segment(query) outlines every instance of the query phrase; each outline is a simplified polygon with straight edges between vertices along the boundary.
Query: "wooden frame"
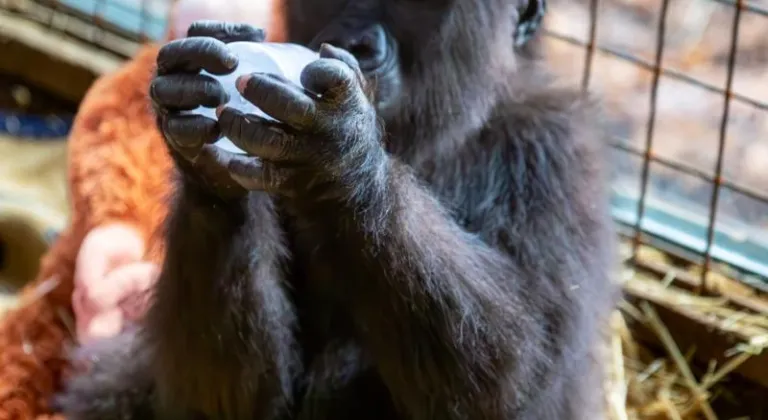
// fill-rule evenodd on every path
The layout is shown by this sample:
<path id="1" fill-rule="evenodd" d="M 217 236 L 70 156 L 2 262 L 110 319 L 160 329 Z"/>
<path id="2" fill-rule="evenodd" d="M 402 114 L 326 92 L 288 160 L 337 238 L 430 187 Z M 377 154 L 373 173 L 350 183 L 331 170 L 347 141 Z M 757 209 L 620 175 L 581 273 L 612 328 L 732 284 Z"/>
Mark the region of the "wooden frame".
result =
<path id="1" fill-rule="evenodd" d="M 10 12 L 0 10 L 0 56 L 11 58 L 0 61 L 0 71 L 17 76 L 39 87 L 47 90 L 67 100 L 79 102 L 96 78 L 105 73 L 117 70 L 124 59 L 92 46 L 49 30 L 43 26 Z"/>

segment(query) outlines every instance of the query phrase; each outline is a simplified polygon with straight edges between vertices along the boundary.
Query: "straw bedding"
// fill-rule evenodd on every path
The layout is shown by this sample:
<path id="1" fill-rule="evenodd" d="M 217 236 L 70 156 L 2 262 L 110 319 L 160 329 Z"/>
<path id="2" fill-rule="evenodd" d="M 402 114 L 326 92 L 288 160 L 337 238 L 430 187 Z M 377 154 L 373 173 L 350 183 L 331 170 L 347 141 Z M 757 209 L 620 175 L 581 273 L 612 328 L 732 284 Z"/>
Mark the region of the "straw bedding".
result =
<path id="1" fill-rule="evenodd" d="M 714 273 L 710 280 L 712 296 L 702 296 L 677 284 L 674 277 L 697 271 L 676 265 L 671 258 L 650 247 L 640 247 L 637 260 L 640 266 L 647 264 L 669 268 L 664 276 L 651 275 L 628 264 L 624 266 L 621 277 L 627 297 L 614 314 L 610 327 L 610 338 L 605 348 L 605 357 L 609 368 L 605 383 L 610 420 L 649 419 L 707 419 L 726 418 L 713 407 L 718 401 L 731 400 L 719 406 L 739 406 L 739 390 L 729 389 L 735 371 L 750 359 L 759 355 L 768 344 L 768 314 L 765 310 L 768 301 L 746 286 L 723 276 Z M 740 337 L 725 353 L 719 363 L 713 360 L 706 366 L 692 364 L 696 348 L 680 348 L 673 332 L 661 321 L 657 307 L 671 307 L 707 325 L 713 335 L 719 332 L 726 332 Z M 638 327 L 648 328 L 658 345 L 651 349 L 636 339 Z M 735 306 L 730 298 L 749 301 L 753 310 Z M 765 418 L 767 413 L 738 418 L 742 420 Z M 628 257 L 630 246 L 622 246 L 622 253 Z M 699 342 L 697 346 L 708 346 L 707 342 Z M 754 384 L 748 384 L 754 390 L 758 390 Z M 742 407 L 741 414 L 748 410 Z M 629 328 L 630 323 L 637 326 Z"/>

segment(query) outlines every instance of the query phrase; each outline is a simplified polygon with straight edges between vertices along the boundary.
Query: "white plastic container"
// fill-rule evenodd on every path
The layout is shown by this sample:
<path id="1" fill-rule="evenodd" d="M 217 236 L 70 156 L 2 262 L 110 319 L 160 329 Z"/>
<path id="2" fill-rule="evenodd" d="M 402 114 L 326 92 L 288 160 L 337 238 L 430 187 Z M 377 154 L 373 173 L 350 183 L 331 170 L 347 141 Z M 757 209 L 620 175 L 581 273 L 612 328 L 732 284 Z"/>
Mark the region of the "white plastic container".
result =
<path id="1" fill-rule="evenodd" d="M 318 53 L 297 44 L 279 43 L 234 42 L 226 46 L 238 57 L 238 65 L 232 73 L 225 75 L 215 75 L 202 71 L 201 73 L 211 76 L 220 82 L 229 95 L 230 99 L 226 105 L 245 113 L 258 115 L 264 117 L 269 117 L 251 103 L 242 97 L 236 88 L 236 80 L 241 75 L 257 72 L 278 74 L 300 86 L 300 76 L 303 69 L 310 63 L 318 59 Z M 242 150 L 238 148 L 228 139 L 225 137 L 213 144 L 230 152 L 244 154 Z M 215 109 L 211 108 L 198 107 L 190 112 L 216 119 Z"/>

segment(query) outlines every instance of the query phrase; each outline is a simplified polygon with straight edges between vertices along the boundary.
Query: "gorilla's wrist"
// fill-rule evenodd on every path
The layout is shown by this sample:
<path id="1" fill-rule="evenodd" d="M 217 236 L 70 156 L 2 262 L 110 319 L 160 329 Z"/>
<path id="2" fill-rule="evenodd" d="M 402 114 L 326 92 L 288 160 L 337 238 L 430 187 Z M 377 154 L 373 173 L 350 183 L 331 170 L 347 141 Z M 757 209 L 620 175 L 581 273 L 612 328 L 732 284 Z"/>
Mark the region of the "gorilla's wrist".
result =
<path id="1" fill-rule="evenodd" d="M 219 205 L 232 206 L 243 206 L 247 199 L 248 191 L 238 185 L 231 182 L 219 181 L 215 178 L 209 177 L 193 171 L 184 170 L 180 170 L 180 184 L 183 191 L 187 194 L 193 195 L 199 200 Z"/>
<path id="2" fill-rule="evenodd" d="M 194 178 L 187 175 L 181 175 L 178 185 L 177 197 L 179 205 L 178 207 L 183 207 L 183 211 L 196 214 L 209 219 L 212 224 L 215 219 L 224 219 L 237 225 L 244 223 L 248 209 L 248 193 L 227 195 L 220 192 L 211 187 L 201 183 Z"/>
<path id="3" fill-rule="evenodd" d="M 378 225 L 389 212 L 391 203 L 389 199 L 395 180 L 393 176 L 393 161 L 383 148 L 377 145 L 366 153 L 354 158 L 347 158 L 340 166 L 332 188 L 334 194 L 330 194 L 334 199 L 326 200 L 327 204 L 334 207 L 332 212 L 347 220 L 356 220 L 367 226 Z"/>
<path id="4" fill-rule="evenodd" d="M 169 148 L 182 184 L 183 184 L 185 189 L 196 192 L 201 195 L 209 195 L 209 200 L 220 201 L 224 204 L 237 204 L 245 198 L 248 192 L 233 180 L 228 171 L 210 158 L 202 153 L 199 156 L 194 162 L 189 160 L 178 152 Z"/>
<path id="5" fill-rule="evenodd" d="M 388 156 L 383 156 L 370 159 L 365 163 L 348 161 L 343 165 L 338 165 L 332 170 L 313 170 L 297 174 L 298 179 L 292 180 L 298 186 L 294 194 L 282 196 L 281 200 L 293 214 L 309 220 L 326 220 L 330 217 L 346 220 L 362 220 L 369 214 L 386 212 L 386 199 L 389 188 L 391 163 Z"/>

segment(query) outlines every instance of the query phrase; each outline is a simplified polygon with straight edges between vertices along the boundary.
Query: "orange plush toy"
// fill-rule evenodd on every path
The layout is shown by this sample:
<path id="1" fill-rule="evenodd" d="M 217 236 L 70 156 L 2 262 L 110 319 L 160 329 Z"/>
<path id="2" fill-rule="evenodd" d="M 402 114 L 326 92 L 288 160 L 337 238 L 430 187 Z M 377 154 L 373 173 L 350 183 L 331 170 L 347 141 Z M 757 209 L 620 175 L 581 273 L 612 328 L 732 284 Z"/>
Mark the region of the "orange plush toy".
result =
<path id="1" fill-rule="evenodd" d="M 66 363 L 64 357 L 71 343 L 114 334 L 143 313 L 141 297 L 156 277 L 163 247 L 161 237 L 156 234 L 165 216 L 172 166 L 150 110 L 147 93 L 158 46 L 148 44 L 116 73 L 104 76 L 93 85 L 82 103 L 69 140 L 69 180 L 72 211 L 70 223 L 43 259 L 37 279 L 23 290 L 21 307 L 5 315 L 0 324 L 0 420 L 49 419 L 48 401 L 59 385 Z M 176 3 L 169 30 L 169 39 L 181 35 L 190 22 L 201 18 L 235 21 L 249 15 L 252 24 L 267 28 L 271 40 L 282 39 L 282 15 L 265 0 L 260 4 L 255 0 L 221 2 L 213 0 L 181 0 Z M 258 12 L 255 8 L 272 11 L 266 14 Z"/>

